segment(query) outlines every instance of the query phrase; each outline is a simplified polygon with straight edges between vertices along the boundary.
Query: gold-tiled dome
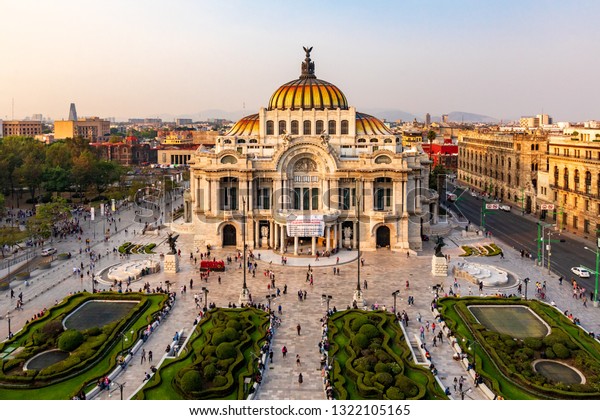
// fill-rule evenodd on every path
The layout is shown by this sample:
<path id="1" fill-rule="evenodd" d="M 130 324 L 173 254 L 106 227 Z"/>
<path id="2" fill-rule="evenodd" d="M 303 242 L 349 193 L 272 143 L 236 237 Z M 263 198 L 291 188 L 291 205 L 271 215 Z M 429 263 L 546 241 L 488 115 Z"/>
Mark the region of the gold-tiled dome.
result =
<path id="1" fill-rule="evenodd" d="M 356 112 L 356 135 L 391 135 L 392 133 L 386 125 L 380 120 L 370 115 L 362 113 Z"/>
<path id="2" fill-rule="evenodd" d="M 259 136 L 259 114 L 253 114 L 248 116 L 244 117 L 238 121 L 226 135 L 227 136 Z"/>
<path id="3" fill-rule="evenodd" d="M 311 61 L 310 56 L 312 48 L 304 48 L 306 52 L 306 57 L 302 65 L 302 73 L 299 79 L 288 82 L 277 89 L 270 99 L 269 103 L 268 110 L 281 109 L 335 109 L 339 108 L 344 110 L 348 109 L 348 103 L 346 98 L 342 91 L 334 85 L 328 82 L 316 78 L 314 71 L 314 62 Z"/>

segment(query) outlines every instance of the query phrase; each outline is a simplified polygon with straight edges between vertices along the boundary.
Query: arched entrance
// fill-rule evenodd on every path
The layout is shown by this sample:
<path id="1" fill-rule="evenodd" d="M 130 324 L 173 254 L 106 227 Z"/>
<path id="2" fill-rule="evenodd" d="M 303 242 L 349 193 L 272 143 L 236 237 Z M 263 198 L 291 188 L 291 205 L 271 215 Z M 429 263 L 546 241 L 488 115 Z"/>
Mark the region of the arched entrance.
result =
<path id="1" fill-rule="evenodd" d="M 235 246 L 236 244 L 236 228 L 232 225 L 229 224 L 223 227 L 223 246 Z"/>
<path id="2" fill-rule="evenodd" d="M 381 227 L 377 228 L 376 235 L 376 243 L 377 247 L 389 247 L 390 245 L 390 231 L 389 227 L 385 226 L 379 226 Z"/>

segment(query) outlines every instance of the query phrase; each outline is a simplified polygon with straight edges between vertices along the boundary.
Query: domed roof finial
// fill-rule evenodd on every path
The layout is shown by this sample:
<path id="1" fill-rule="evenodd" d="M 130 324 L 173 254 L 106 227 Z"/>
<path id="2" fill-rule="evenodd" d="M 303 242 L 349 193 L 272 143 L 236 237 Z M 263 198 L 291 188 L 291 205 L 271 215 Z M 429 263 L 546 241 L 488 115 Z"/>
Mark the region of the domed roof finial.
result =
<path id="1" fill-rule="evenodd" d="M 301 66 L 302 72 L 300 79 L 316 79 L 314 72 L 314 62 L 310 58 L 310 54 L 313 47 L 303 47 L 304 51 L 306 52 L 306 56 L 304 61 L 303 61 Z"/>

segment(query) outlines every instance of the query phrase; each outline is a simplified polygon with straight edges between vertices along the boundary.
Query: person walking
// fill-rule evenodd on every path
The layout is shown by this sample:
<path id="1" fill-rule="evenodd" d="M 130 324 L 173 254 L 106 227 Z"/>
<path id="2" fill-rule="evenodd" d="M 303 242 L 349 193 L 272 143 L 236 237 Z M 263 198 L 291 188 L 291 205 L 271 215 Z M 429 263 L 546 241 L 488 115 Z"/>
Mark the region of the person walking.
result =
<path id="1" fill-rule="evenodd" d="M 286 355 L 288 351 L 285 345 L 282 348 L 282 357 L 285 358 L 286 358 Z"/>
<path id="2" fill-rule="evenodd" d="M 148 360 L 150 364 L 152 361 L 153 355 L 152 351 L 149 351 L 148 354 Z"/>
<path id="3" fill-rule="evenodd" d="M 269 353 L 269 357 L 271 364 L 273 361 L 273 357 L 274 353 L 273 350 L 270 350 Z"/>
<path id="4" fill-rule="evenodd" d="M 298 383 L 301 384 L 303 383 L 303 377 L 302 373 L 299 373 L 298 378 Z"/>
<path id="5" fill-rule="evenodd" d="M 144 349 L 142 349 L 141 356 L 141 364 L 143 364 L 146 360 L 146 350 Z"/>
<path id="6" fill-rule="evenodd" d="M 301 334 L 301 326 L 299 323 L 296 328 L 297 330 L 297 335 L 300 336 Z"/>
<path id="7" fill-rule="evenodd" d="M 298 353 L 296 356 L 296 362 L 297 366 L 301 366 L 301 363 L 300 356 Z"/>

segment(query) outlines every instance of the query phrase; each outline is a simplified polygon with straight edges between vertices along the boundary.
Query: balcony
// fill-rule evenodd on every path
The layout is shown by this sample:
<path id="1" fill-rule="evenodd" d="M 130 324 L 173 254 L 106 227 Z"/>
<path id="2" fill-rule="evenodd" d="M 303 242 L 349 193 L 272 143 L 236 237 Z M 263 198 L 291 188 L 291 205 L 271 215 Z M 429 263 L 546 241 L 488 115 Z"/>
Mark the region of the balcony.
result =
<path id="1" fill-rule="evenodd" d="M 566 187 L 556 184 L 549 184 L 550 188 L 552 189 L 556 189 L 562 191 L 573 193 L 578 195 L 595 199 L 597 199 L 600 197 L 599 194 L 591 193 L 586 193 L 585 191 L 581 190 L 574 189 Z"/>

